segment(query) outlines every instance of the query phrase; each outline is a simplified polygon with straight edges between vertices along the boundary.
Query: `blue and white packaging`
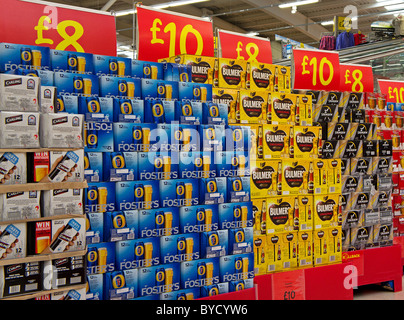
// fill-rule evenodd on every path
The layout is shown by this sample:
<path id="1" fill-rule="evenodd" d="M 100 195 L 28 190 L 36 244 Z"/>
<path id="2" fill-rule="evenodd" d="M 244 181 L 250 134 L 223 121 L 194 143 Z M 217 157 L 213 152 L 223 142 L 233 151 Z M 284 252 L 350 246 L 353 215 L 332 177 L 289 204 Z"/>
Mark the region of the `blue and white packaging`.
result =
<path id="1" fill-rule="evenodd" d="M 103 165 L 104 171 L 103 175 L 104 181 L 109 181 L 113 182 L 120 181 L 131 181 L 138 180 L 138 153 L 134 152 L 103 152 Z"/>
<path id="2" fill-rule="evenodd" d="M 180 290 L 172 292 L 160 294 L 159 300 L 192 300 L 197 299 L 201 297 L 200 290 L 200 288 L 191 288 L 193 289 L 188 289 Z"/>
<path id="3" fill-rule="evenodd" d="M 231 255 L 220 257 L 220 282 L 227 282 L 240 280 L 244 280 L 254 278 L 254 253 L 250 253 L 244 254 Z"/>
<path id="4" fill-rule="evenodd" d="M 86 276 L 87 280 L 87 289 L 86 293 L 85 300 L 92 300 L 96 301 L 103 300 L 104 292 L 104 278 L 103 274 L 89 274 Z"/>
<path id="5" fill-rule="evenodd" d="M 183 100 L 184 99 L 188 100 L 205 102 L 212 101 L 212 86 L 211 84 L 207 84 L 188 82 L 179 82 L 178 85 L 179 96 L 179 100 Z"/>
<path id="6" fill-rule="evenodd" d="M 113 120 L 113 98 L 97 97 L 78 97 L 78 113 L 84 115 L 85 121 L 104 122 L 109 122 Z"/>
<path id="7" fill-rule="evenodd" d="M 68 94 L 78 96 L 96 97 L 100 95 L 100 87 L 98 78 L 96 75 L 86 74 L 80 74 L 65 72 L 54 72 L 54 84 L 58 89 L 58 94 Z"/>
<path id="8" fill-rule="evenodd" d="M 181 262 L 181 289 L 187 289 L 196 287 L 200 287 L 208 285 L 214 285 L 220 283 L 220 265 L 219 258 L 212 258 L 208 259 L 202 259 L 191 261 Z"/>
<path id="9" fill-rule="evenodd" d="M 47 70 L 51 70 L 50 63 L 50 50 L 48 47 L 38 46 L 34 46 L 18 44 L 8 43 L 0 43 L 0 72 L 2 73 L 19 68 L 26 69 Z"/>
<path id="10" fill-rule="evenodd" d="M 158 62 L 153 62 L 137 60 L 132 60 L 132 76 L 134 77 L 146 79 L 163 80 L 164 80 L 163 64 Z"/>
<path id="11" fill-rule="evenodd" d="M 180 263 L 173 263 L 169 264 L 162 265 L 146 268 L 142 268 L 138 269 L 139 271 L 138 278 L 139 296 L 144 296 L 172 292 L 180 290 L 180 278 L 181 274 L 180 269 Z"/>
<path id="12" fill-rule="evenodd" d="M 214 153 L 210 152 L 190 151 L 192 152 L 179 152 L 179 172 L 180 178 L 214 178 L 217 174 L 216 167 L 214 164 Z"/>
<path id="13" fill-rule="evenodd" d="M 109 273 L 104 274 L 104 283 L 105 287 L 104 292 L 104 300 L 129 300 L 133 299 L 137 297 L 138 281 L 138 269 L 129 269 L 131 270 L 116 271 Z"/>
<path id="14" fill-rule="evenodd" d="M 248 176 L 246 177 L 227 177 L 227 202 L 231 203 L 238 202 L 243 202 L 250 201 L 250 177 Z"/>
<path id="15" fill-rule="evenodd" d="M 113 56 L 109 56 L 94 54 L 93 57 L 93 63 L 94 73 L 98 76 L 115 76 L 120 77 L 131 76 L 131 59 L 122 57 Z"/>
<path id="16" fill-rule="evenodd" d="M 115 182 L 103 182 L 101 183 L 88 183 L 88 188 L 84 191 L 85 207 L 85 213 L 96 212 L 111 212 L 115 211 Z"/>
<path id="17" fill-rule="evenodd" d="M 120 241 L 116 242 L 116 270 L 124 270 L 136 268 L 147 267 L 158 265 L 161 263 L 160 258 L 160 239 L 156 237 L 146 238 Z"/>
<path id="18" fill-rule="evenodd" d="M 241 280 L 233 281 L 229 282 L 229 292 L 235 292 L 247 289 L 253 288 L 254 286 L 254 279 L 250 278 L 250 279 Z"/>
<path id="19" fill-rule="evenodd" d="M 67 72 L 85 74 L 93 74 L 94 70 L 93 61 L 93 55 L 90 53 L 79 52 L 75 52 L 60 50 L 50 49 L 50 57 L 51 67 L 53 71 L 58 72 L 56 71 Z"/>
<path id="20" fill-rule="evenodd" d="M 90 122 L 88 121 L 84 123 L 84 143 L 86 152 L 114 152 L 114 128 L 113 123 L 109 122 Z"/>
<path id="21" fill-rule="evenodd" d="M 225 283 L 219 283 L 214 285 L 204 286 L 200 288 L 201 292 L 201 297 L 210 297 L 215 296 L 220 294 L 229 293 L 229 283 L 227 282 L 223 282 Z"/>
<path id="22" fill-rule="evenodd" d="M 253 227 L 248 227 L 246 228 L 239 228 L 229 229 L 228 244 L 229 254 L 236 254 L 249 253 L 253 252 Z"/>
<path id="23" fill-rule="evenodd" d="M 33 69 L 28 69 L 19 68 L 5 72 L 5 74 L 10 74 L 27 76 L 32 77 L 39 77 L 41 86 L 54 86 L 54 72 L 49 70 Z"/>
<path id="24" fill-rule="evenodd" d="M 250 175 L 250 163 L 248 153 L 248 151 L 240 151 L 236 152 L 232 151 L 221 151 L 214 153 L 214 164 L 215 162 L 217 176 L 224 177 L 235 177 L 237 176 L 242 177 Z"/>
<path id="25" fill-rule="evenodd" d="M 199 128 L 199 132 L 201 149 L 200 150 L 204 152 L 208 151 L 209 152 L 225 151 L 226 146 L 225 143 L 226 139 L 225 134 L 225 126 L 221 125 L 201 125 L 197 128 Z"/>
<path id="26" fill-rule="evenodd" d="M 136 98 L 141 98 L 141 83 L 140 79 L 109 76 L 99 76 L 100 90 L 100 95 L 104 97 L 121 98 L 131 99 Z"/>
<path id="27" fill-rule="evenodd" d="M 187 100 L 181 100 L 175 102 L 175 120 L 182 124 L 198 125 L 202 124 L 202 102 Z"/>
<path id="28" fill-rule="evenodd" d="M 218 205 L 219 227 L 221 229 L 240 228 L 253 227 L 254 223 L 253 216 L 252 202 L 243 202 L 241 203 L 226 203 Z"/>
<path id="29" fill-rule="evenodd" d="M 176 101 L 160 99 L 154 99 L 146 98 L 144 101 L 144 121 L 147 123 L 170 123 L 175 120 L 175 103 Z"/>
<path id="30" fill-rule="evenodd" d="M 154 98 L 170 100 L 178 100 L 178 82 L 172 81 L 167 81 L 148 79 L 141 79 L 141 87 L 142 95 L 141 95 L 144 100 L 148 98 L 150 99 Z"/>
<path id="31" fill-rule="evenodd" d="M 218 210 L 218 205 L 199 205 L 197 206 L 191 206 L 183 207 L 179 208 L 180 229 L 180 233 L 204 232 L 209 231 L 215 231 L 219 229 Z"/>
<path id="32" fill-rule="evenodd" d="M 103 153 L 101 152 L 85 152 L 84 155 L 84 177 L 87 182 L 97 182 L 104 181 L 103 176 Z"/>
<path id="33" fill-rule="evenodd" d="M 159 181 L 157 180 L 142 181 L 138 181 L 126 182 L 116 182 L 116 206 L 119 211 L 125 210 L 146 209 L 160 208 L 159 186 Z"/>
<path id="34" fill-rule="evenodd" d="M 225 151 L 246 151 L 250 150 L 251 144 L 251 131 L 250 127 L 246 126 L 235 126 L 231 125 L 226 127 L 225 131 L 226 139 L 226 144 Z"/>
<path id="35" fill-rule="evenodd" d="M 86 226 L 87 224 L 86 233 L 86 241 L 87 245 L 92 244 L 99 243 L 104 241 L 104 212 L 93 212 L 91 213 L 86 213 Z"/>
<path id="36" fill-rule="evenodd" d="M 139 210 L 139 238 L 155 237 L 159 237 L 169 235 L 175 235 L 180 233 L 179 229 L 180 225 L 179 208 L 177 207 L 172 207 L 168 208 L 163 208 L 144 210 Z"/>
<path id="37" fill-rule="evenodd" d="M 162 264 L 178 262 L 196 260 L 200 259 L 201 255 L 200 250 L 200 240 L 199 233 L 189 233 L 185 234 L 180 234 L 160 237 L 160 255 Z"/>
<path id="38" fill-rule="evenodd" d="M 78 104 L 78 96 L 74 96 L 70 95 L 67 93 L 63 94 L 58 94 L 57 96 L 55 108 L 55 113 L 64 113 L 77 114 L 79 113 Z"/>
<path id="39" fill-rule="evenodd" d="M 102 243 L 90 244 L 87 245 L 87 274 L 101 274 L 115 271 L 115 255 L 116 257 L 115 248 L 115 242 L 100 242 Z"/>
<path id="40" fill-rule="evenodd" d="M 207 102 L 202 103 L 202 122 L 203 124 L 214 125 L 227 125 L 228 123 L 228 108 L 227 104 L 222 104 L 209 101 Z"/>
<path id="41" fill-rule="evenodd" d="M 179 168 L 178 161 L 174 158 L 172 156 L 171 152 L 164 153 L 160 152 L 138 152 L 138 180 L 162 180 L 179 179 Z M 176 156 L 175 152 L 173 155 Z"/>
<path id="42" fill-rule="evenodd" d="M 199 190 L 200 194 L 199 198 L 200 200 L 200 204 L 219 204 L 227 202 L 227 182 L 226 178 L 222 177 L 216 177 L 214 178 L 207 178 L 199 179 Z"/>
<path id="43" fill-rule="evenodd" d="M 155 143 L 159 134 L 157 129 L 157 125 L 152 123 L 148 124 L 140 123 L 113 123 L 114 133 L 114 152 L 139 152 L 158 151 L 155 149 L 159 149 L 155 146 Z"/>
<path id="44" fill-rule="evenodd" d="M 179 207 L 184 206 L 191 206 L 199 204 L 199 187 L 197 179 L 175 179 L 173 180 L 162 180 L 158 181 L 159 183 L 160 199 L 160 203 L 162 207 L 170 207 L 175 206 Z"/>
<path id="45" fill-rule="evenodd" d="M 187 125 L 175 123 L 169 124 L 157 124 L 159 140 L 155 147 L 157 147 L 155 151 L 159 150 L 163 152 L 167 152 L 170 151 L 174 152 L 187 151 L 199 151 L 201 142 L 198 130 L 198 126 L 191 125 Z"/>
<path id="46" fill-rule="evenodd" d="M 135 99 L 113 98 L 113 122 L 125 122 L 140 123 L 144 122 L 144 100 Z"/>
<path id="47" fill-rule="evenodd" d="M 207 232 L 203 232 L 200 234 L 201 242 L 200 247 L 201 245 L 201 258 L 211 258 L 223 256 L 228 255 L 228 249 L 229 243 L 228 234 L 228 230 L 220 230 Z"/>
<path id="48" fill-rule="evenodd" d="M 111 242 L 119 241 L 124 240 L 132 240 L 138 237 L 138 210 L 132 210 L 130 211 L 120 211 L 108 212 L 104 213 L 104 241 Z"/>
<path id="49" fill-rule="evenodd" d="M 192 81 L 192 67 L 191 65 L 187 65 L 174 63 L 170 63 L 164 62 L 163 65 L 164 80 L 180 82 L 180 81 L 184 82 L 188 82 Z"/>

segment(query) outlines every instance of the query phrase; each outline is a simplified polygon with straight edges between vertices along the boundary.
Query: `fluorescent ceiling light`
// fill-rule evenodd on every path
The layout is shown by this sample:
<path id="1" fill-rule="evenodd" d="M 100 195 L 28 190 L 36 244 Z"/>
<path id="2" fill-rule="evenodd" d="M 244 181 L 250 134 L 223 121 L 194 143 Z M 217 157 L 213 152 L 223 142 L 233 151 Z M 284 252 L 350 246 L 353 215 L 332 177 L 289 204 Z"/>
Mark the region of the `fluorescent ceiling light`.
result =
<path id="1" fill-rule="evenodd" d="M 404 3 L 400 3 L 402 4 L 398 4 L 386 6 L 385 7 L 386 10 L 391 11 L 397 10 L 404 9 Z"/>
<path id="2" fill-rule="evenodd" d="M 325 26 L 328 25 L 333 25 L 334 23 L 334 21 L 332 20 L 329 21 L 321 22 L 321 25 Z"/>
<path id="3" fill-rule="evenodd" d="M 172 1 L 170 2 L 153 5 L 151 5 L 151 7 L 159 9 L 167 8 L 172 7 L 186 5 L 192 4 L 196 3 L 210 1 L 208 0 L 180 0 L 176 1 Z"/>
<path id="4" fill-rule="evenodd" d="M 180 0 L 178 1 L 173 1 L 159 4 L 151 5 L 150 6 L 150 7 L 158 9 L 168 8 L 172 7 L 185 5 L 202 2 L 208 1 L 210 0 Z M 136 9 L 130 9 L 126 10 L 123 10 L 115 12 L 116 16 L 121 16 L 130 15 L 136 13 Z"/>
<path id="5" fill-rule="evenodd" d="M 249 36 L 255 36 L 259 34 L 258 32 L 250 32 L 245 35 Z"/>
<path id="6" fill-rule="evenodd" d="M 287 8 L 297 6 L 310 4 L 319 2 L 319 0 L 301 0 L 303 1 L 299 1 L 288 3 L 278 5 L 279 8 Z"/>

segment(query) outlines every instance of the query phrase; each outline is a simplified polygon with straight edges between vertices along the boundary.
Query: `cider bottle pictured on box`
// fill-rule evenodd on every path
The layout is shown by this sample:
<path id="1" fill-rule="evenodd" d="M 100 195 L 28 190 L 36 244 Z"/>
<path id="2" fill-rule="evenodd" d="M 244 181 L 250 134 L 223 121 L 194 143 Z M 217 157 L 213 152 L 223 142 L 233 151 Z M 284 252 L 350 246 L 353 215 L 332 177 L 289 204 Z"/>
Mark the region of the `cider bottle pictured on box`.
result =
<path id="1" fill-rule="evenodd" d="M 235 107 L 235 117 L 236 123 L 240 123 L 241 116 L 240 113 L 240 91 L 237 91 L 237 95 Z"/>
<path id="2" fill-rule="evenodd" d="M 309 166 L 308 181 L 308 192 L 309 194 L 313 194 L 314 192 L 314 175 L 313 164 L 311 161 Z"/>
<path id="3" fill-rule="evenodd" d="M 293 126 L 290 127 L 289 136 L 289 156 L 290 158 L 294 158 L 294 130 Z"/>
<path id="4" fill-rule="evenodd" d="M 262 126 L 258 126 L 258 133 L 257 154 L 257 158 L 259 159 L 263 159 L 263 128 Z"/>
<path id="5" fill-rule="evenodd" d="M 277 179 L 277 195 L 282 195 L 282 161 L 278 162 Z"/>
<path id="6" fill-rule="evenodd" d="M 251 65 L 250 62 L 247 62 L 246 69 L 246 73 L 245 77 L 246 77 L 245 83 L 246 89 L 250 89 L 251 77 L 250 73 L 251 69 Z"/>
<path id="7" fill-rule="evenodd" d="M 294 209 L 293 214 L 293 230 L 299 230 L 299 201 L 297 197 L 295 197 Z"/>
<path id="8" fill-rule="evenodd" d="M 275 67 L 274 78 L 274 90 L 272 91 L 278 92 L 279 90 L 279 80 L 278 67 Z"/>
<path id="9" fill-rule="evenodd" d="M 300 101 L 299 97 L 296 98 L 295 111 L 295 125 L 298 126 L 300 125 Z"/>
<path id="10" fill-rule="evenodd" d="M 267 107 L 266 116 L 267 124 L 271 124 L 272 122 L 272 102 L 271 93 L 269 92 L 268 96 Z"/>
<path id="11" fill-rule="evenodd" d="M 311 220 L 311 216 L 312 212 L 311 213 L 311 208 L 310 204 L 308 205 L 307 218 L 309 220 Z"/>
<path id="12" fill-rule="evenodd" d="M 265 235 L 266 233 L 266 200 L 263 200 L 262 205 L 260 220 L 260 231 L 262 235 Z"/>
<path id="13" fill-rule="evenodd" d="M 317 152 L 318 158 L 322 158 L 322 147 L 323 143 L 322 136 L 322 129 L 319 130 L 318 141 Z"/>
<path id="14" fill-rule="evenodd" d="M 216 59 L 214 65 L 214 76 L 213 85 L 216 87 L 220 86 L 219 85 L 219 59 Z"/>
<path id="15" fill-rule="evenodd" d="M 343 216 L 342 211 L 343 199 L 342 195 L 339 196 L 338 209 L 337 220 L 338 226 L 341 226 L 342 224 Z"/>

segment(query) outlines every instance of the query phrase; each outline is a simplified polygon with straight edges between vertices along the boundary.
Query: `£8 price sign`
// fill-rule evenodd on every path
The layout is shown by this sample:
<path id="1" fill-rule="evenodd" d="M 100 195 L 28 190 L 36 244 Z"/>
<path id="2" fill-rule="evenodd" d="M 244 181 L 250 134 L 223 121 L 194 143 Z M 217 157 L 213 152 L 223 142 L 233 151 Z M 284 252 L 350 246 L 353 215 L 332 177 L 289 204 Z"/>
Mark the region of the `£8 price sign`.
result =
<path id="1" fill-rule="evenodd" d="M 157 62 L 158 60 L 181 54 L 185 54 L 207 56 L 214 56 L 214 40 L 212 22 L 195 17 L 188 16 L 166 11 L 149 8 L 139 5 L 137 8 L 137 41 L 138 59 Z"/>
<path id="2" fill-rule="evenodd" d="M 339 53 L 321 50 L 311 50 L 295 48 L 293 52 L 292 66 L 294 71 L 293 84 L 294 89 L 326 90 L 329 91 L 334 90 L 338 90 L 340 86 Z"/>
<path id="3" fill-rule="evenodd" d="M 378 79 L 378 83 L 380 88 L 380 92 L 385 95 L 386 95 L 386 102 L 400 103 L 404 103 L 404 81 L 397 81 L 381 79 Z"/>
<path id="4" fill-rule="evenodd" d="M 358 65 L 340 64 L 340 91 L 363 92 L 374 92 L 374 84 L 372 67 L 367 65 Z"/>

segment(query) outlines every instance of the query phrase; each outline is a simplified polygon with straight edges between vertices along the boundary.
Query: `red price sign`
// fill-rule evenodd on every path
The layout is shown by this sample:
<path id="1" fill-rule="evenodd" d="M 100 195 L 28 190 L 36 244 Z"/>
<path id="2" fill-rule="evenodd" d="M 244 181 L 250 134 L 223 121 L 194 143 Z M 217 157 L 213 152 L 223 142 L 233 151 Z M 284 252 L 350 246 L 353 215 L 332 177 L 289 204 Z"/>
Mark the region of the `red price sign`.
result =
<path id="1" fill-rule="evenodd" d="M 361 92 L 374 92 L 374 84 L 372 67 L 367 65 L 358 65 L 340 64 L 340 91 Z"/>
<path id="2" fill-rule="evenodd" d="M 261 63 L 265 63 L 272 64 L 272 54 L 270 40 L 262 38 L 249 36 L 243 34 L 221 30 L 219 30 L 218 33 L 219 52 L 219 56 L 225 58 L 246 60 L 252 62 L 256 61 Z"/>
<path id="3" fill-rule="evenodd" d="M 297 48 L 293 50 L 293 58 L 292 60 L 294 73 L 293 84 L 293 88 L 296 89 L 324 90 L 329 91 L 338 89 L 340 86 L 339 55 L 337 52 L 321 50 L 310 50 Z"/>
<path id="4" fill-rule="evenodd" d="M 52 3 L 32 1 L 0 0 L 0 41 L 21 44 L 46 46 L 58 50 L 74 51 L 113 56 L 116 56 L 116 35 L 115 18 L 111 14 L 99 11 Z"/>
<path id="5" fill-rule="evenodd" d="M 184 54 L 208 56 L 214 56 L 214 40 L 212 22 L 195 17 L 188 16 L 167 11 L 138 6 L 137 9 L 137 38 L 138 60 L 155 61 L 180 54 Z"/>
<path id="6" fill-rule="evenodd" d="M 305 300 L 305 280 L 304 269 L 277 273 L 273 273 L 272 280 L 272 292 L 273 300 Z"/>
<path id="7" fill-rule="evenodd" d="M 378 83 L 380 88 L 381 93 L 386 95 L 386 101 L 389 102 L 400 103 L 404 103 L 404 81 L 396 81 L 390 80 L 378 79 Z"/>

